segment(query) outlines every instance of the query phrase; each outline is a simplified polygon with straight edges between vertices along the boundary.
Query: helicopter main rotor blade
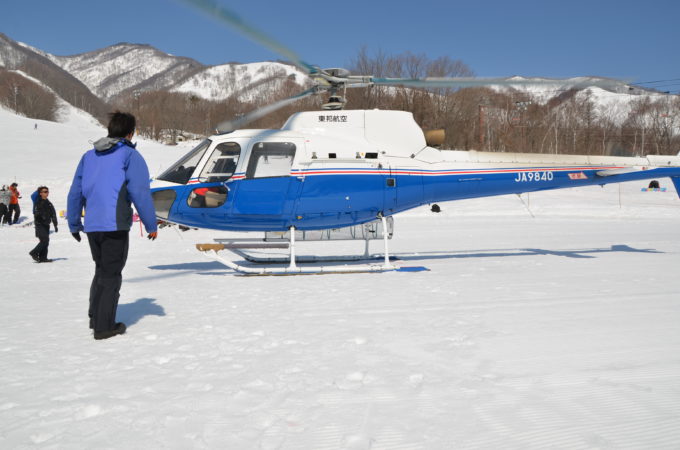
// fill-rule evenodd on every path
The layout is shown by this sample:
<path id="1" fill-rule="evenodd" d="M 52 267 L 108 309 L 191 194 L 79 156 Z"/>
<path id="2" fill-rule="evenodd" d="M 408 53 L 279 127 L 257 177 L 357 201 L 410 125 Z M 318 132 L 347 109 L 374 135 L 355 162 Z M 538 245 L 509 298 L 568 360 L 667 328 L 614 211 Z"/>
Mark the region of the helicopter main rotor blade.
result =
<path id="1" fill-rule="evenodd" d="M 180 0 L 184 3 L 201 10 L 211 16 L 225 23 L 235 29 L 235 30 L 276 53 L 286 58 L 308 74 L 314 74 L 318 72 L 317 68 L 303 61 L 296 53 L 275 40 L 249 25 L 244 21 L 234 12 L 226 8 L 219 5 L 214 0 Z"/>
<path id="2" fill-rule="evenodd" d="M 540 78 L 536 79 L 528 78 L 480 78 L 464 77 L 440 78 L 436 77 L 416 78 L 390 78 L 368 77 L 359 77 L 358 83 L 366 83 L 378 85 L 384 85 L 429 88 L 459 88 L 474 87 L 497 86 L 545 86 L 566 85 L 575 88 L 600 87 L 606 89 L 610 89 L 621 85 L 626 82 L 621 80 L 607 79 L 595 79 L 591 78 L 579 79 L 548 79 Z"/>
<path id="3" fill-rule="evenodd" d="M 314 87 L 287 98 L 257 109 L 235 119 L 222 122 L 216 127 L 219 132 L 223 133 L 230 132 L 242 127 L 244 125 L 260 118 L 275 111 L 310 95 L 312 95 L 324 90 L 324 89 L 317 86 Z"/>

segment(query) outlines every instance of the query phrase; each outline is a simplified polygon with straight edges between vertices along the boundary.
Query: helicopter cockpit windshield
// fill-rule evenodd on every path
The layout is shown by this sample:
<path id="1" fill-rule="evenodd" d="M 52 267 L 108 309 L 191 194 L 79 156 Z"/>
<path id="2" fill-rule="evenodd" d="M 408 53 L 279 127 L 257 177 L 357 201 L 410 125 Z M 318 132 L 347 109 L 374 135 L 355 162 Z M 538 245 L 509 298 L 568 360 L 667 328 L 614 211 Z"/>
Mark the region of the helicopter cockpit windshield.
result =
<path id="1" fill-rule="evenodd" d="M 167 181 L 180 184 L 187 184 L 195 170 L 203 155 L 210 145 L 212 140 L 206 139 L 197 146 L 172 166 L 157 177 L 158 180 Z"/>
<path id="2" fill-rule="evenodd" d="M 223 142 L 216 146 L 205 165 L 199 177 L 200 181 L 211 182 L 226 181 L 234 174 L 241 151 L 240 145 L 234 142 Z"/>

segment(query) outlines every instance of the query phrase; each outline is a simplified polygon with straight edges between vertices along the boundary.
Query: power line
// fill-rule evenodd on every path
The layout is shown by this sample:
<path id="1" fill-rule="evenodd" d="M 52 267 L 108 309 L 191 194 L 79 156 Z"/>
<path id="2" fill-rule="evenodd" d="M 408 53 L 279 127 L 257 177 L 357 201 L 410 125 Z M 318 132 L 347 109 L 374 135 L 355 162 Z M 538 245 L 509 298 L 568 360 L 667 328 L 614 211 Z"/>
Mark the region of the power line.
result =
<path id="1" fill-rule="evenodd" d="M 661 80 L 651 81 L 645 81 L 633 83 L 629 83 L 632 85 L 652 84 L 657 83 L 661 83 L 675 81 L 680 81 L 680 78 L 676 78 L 674 79 Z"/>

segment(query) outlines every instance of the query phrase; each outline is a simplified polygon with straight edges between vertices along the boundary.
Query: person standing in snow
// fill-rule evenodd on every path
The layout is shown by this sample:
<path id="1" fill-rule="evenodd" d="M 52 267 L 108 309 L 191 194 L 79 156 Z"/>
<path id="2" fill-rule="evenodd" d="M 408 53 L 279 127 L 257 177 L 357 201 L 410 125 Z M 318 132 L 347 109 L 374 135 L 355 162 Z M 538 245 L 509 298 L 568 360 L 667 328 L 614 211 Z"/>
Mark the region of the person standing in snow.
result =
<path id="1" fill-rule="evenodd" d="M 58 232 L 57 219 L 56 213 L 53 204 L 48 200 L 49 190 L 46 186 L 40 186 L 34 195 L 36 195 L 33 208 L 35 231 L 36 237 L 40 240 L 34 249 L 28 253 L 38 263 L 52 262 L 52 260 L 47 258 L 49 242 L 49 232 L 50 222 L 54 225 L 55 233 Z"/>
<path id="2" fill-rule="evenodd" d="M 123 270 L 127 259 L 129 243 L 129 232 L 132 222 L 131 202 L 134 204 L 151 241 L 157 238 L 157 225 L 154 206 L 150 192 L 149 173 L 145 160 L 130 141 L 135 133 L 136 118 L 130 113 L 116 112 L 111 114 L 108 126 L 108 137 L 102 138 L 94 143 L 94 148 L 84 154 L 79 163 L 68 195 L 67 216 L 70 231 L 75 239 L 80 242 L 80 231 L 86 232 L 95 268 L 95 273 L 90 287 L 89 306 L 90 328 L 94 330 L 94 339 L 106 339 L 125 332 L 126 324 L 115 321 Z M 85 210 L 84 226 L 81 220 L 83 206 Z"/>
<path id="3" fill-rule="evenodd" d="M 9 219 L 9 204 L 11 196 L 10 191 L 7 190 L 4 184 L 0 190 L 0 224 L 8 223 Z"/>
<path id="4" fill-rule="evenodd" d="M 17 188 L 18 188 L 18 184 L 15 182 L 10 185 L 10 195 L 11 195 L 8 214 L 8 224 L 12 225 L 17 223 L 20 217 L 21 210 L 19 204 L 19 200 L 21 197 L 20 193 Z M 11 215 L 14 214 L 14 217 Z"/>

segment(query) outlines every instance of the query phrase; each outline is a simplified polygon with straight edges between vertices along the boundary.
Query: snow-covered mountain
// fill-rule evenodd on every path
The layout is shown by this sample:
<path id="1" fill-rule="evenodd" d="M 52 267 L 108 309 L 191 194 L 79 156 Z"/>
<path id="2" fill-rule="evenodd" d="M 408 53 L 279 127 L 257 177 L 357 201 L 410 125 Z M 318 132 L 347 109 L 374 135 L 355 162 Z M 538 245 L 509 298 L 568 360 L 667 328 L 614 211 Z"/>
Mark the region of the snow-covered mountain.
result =
<path id="1" fill-rule="evenodd" d="M 259 62 L 261 63 L 239 64 L 233 63 L 209 67 L 200 72 L 188 77 L 182 82 L 175 85 L 171 91 L 188 92 L 207 99 L 222 100 L 238 93 L 238 99 L 244 101 L 252 101 L 263 89 L 270 90 L 275 90 L 287 80 L 291 80 L 300 85 L 306 81 L 306 75 L 294 66 L 277 62 Z"/>
<path id="2" fill-rule="evenodd" d="M 544 104 L 562 95 L 566 95 L 571 89 L 577 88 L 574 98 L 578 101 L 590 100 L 593 104 L 596 116 L 605 117 L 619 124 L 625 121 L 633 107 L 634 101 L 646 97 L 653 101 L 669 98 L 668 94 L 634 85 L 624 81 L 595 77 L 576 77 L 565 79 L 553 79 L 536 77 L 528 78 L 516 76 L 507 79 L 517 81 L 518 85 L 501 85 L 491 86 L 495 91 L 508 93 L 513 92 L 518 95 L 517 100 L 522 101 L 521 93 L 526 93 L 528 98 L 532 101 Z"/>
<path id="3" fill-rule="evenodd" d="M 100 118 L 111 108 L 106 104 L 131 93 L 160 90 L 187 93 L 209 100 L 221 101 L 234 96 L 241 101 L 248 102 L 260 98 L 268 98 L 280 91 L 284 83 L 294 82 L 302 87 L 308 80 L 307 75 L 293 65 L 277 62 L 264 62 L 245 64 L 235 63 L 207 66 L 190 58 L 170 55 L 148 45 L 124 43 L 72 56 L 57 56 L 15 41 L 0 33 L 0 67 L 25 73 L 44 84 L 66 101 Z M 604 115 L 619 123 L 625 120 L 631 109 L 632 101 L 648 95 L 654 100 L 668 94 L 643 89 L 621 82 L 611 81 L 608 85 L 580 91 L 578 97 L 588 96 L 595 106 L 596 114 Z M 603 85 L 603 78 L 581 77 L 564 80 L 512 77 L 522 83 L 511 87 L 517 92 L 530 94 L 532 101 L 546 102 L 575 87 L 582 88 L 592 84 Z M 504 86 L 491 87 L 505 92 L 511 88 Z"/>
<path id="4" fill-rule="evenodd" d="M 191 58 L 177 57 L 166 54 L 148 45 L 120 43 L 106 48 L 72 56 L 62 56 L 46 55 L 50 60 L 80 80 L 94 93 L 105 100 L 109 100 L 130 90 L 161 90 L 171 88 L 176 82 L 202 70 L 206 67 Z"/>
<path id="5" fill-rule="evenodd" d="M 306 75 L 294 66 L 278 62 L 264 62 L 247 64 L 231 63 L 214 66 L 206 66 L 190 58 L 170 55 L 148 45 L 121 43 L 102 49 L 70 56 L 57 56 L 15 41 L 0 33 L 0 66 L 16 71 L 28 64 L 37 64 L 49 67 L 51 73 L 59 72 L 50 76 L 63 82 L 67 81 L 85 86 L 90 93 L 107 102 L 131 92 L 162 90 L 190 93 L 209 100 L 223 100 L 237 93 L 240 100 L 250 100 L 269 91 L 278 89 L 287 79 L 301 85 L 306 82 Z M 36 74 L 31 75 L 40 79 Z"/>
<path id="6" fill-rule="evenodd" d="M 8 70 L 19 71 L 37 80 L 44 85 L 48 87 L 64 100 L 73 105 L 85 110 L 96 117 L 103 117 L 108 109 L 105 103 L 97 96 L 79 79 L 53 62 L 48 54 L 25 44 L 14 41 L 0 32 L 0 66 Z"/>
<path id="7" fill-rule="evenodd" d="M 231 63 L 215 66 L 206 66 L 190 58 L 174 56 L 163 52 L 148 45 L 121 43 L 103 49 L 72 56 L 58 56 L 46 54 L 47 58 L 85 84 L 93 93 L 107 101 L 130 92 L 139 92 L 155 90 L 163 90 L 190 93 L 209 100 L 223 100 L 238 92 L 243 92 L 246 100 L 251 98 L 263 89 L 275 89 L 278 87 L 266 84 L 267 80 L 280 84 L 283 80 L 292 79 L 301 84 L 305 81 L 305 74 L 293 66 L 276 62 L 267 62 L 247 64 Z"/>

